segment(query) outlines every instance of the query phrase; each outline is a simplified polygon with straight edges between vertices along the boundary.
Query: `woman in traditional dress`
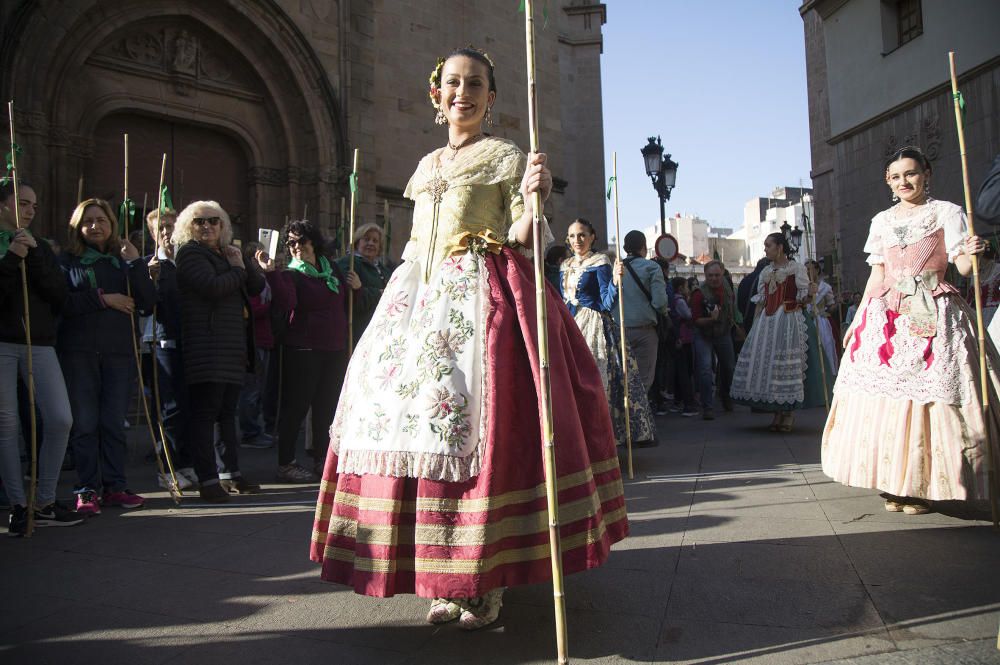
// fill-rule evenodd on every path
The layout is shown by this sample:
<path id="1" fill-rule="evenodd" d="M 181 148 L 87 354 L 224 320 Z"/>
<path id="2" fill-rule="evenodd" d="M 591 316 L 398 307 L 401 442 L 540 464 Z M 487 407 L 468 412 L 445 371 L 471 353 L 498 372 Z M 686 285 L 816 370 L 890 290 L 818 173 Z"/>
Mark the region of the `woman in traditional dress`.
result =
<path id="1" fill-rule="evenodd" d="M 611 262 L 606 254 L 594 252 L 592 248 L 596 238 L 596 231 L 590 222 L 584 219 L 576 219 L 569 227 L 567 240 L 573 253 L 560 267 L 560 288 L 564 301 L 573 315 L 596 361 L 609 402 L 617 441 L 622 446 L 626 440 L 624 400 L 624 381 L 619 330 L 611 315 L 617 303 L 618 291 L 616 284 L 621 278 L 622 266 L 618 265 L 614 276 Z M 655 442 L 655 428 L 646 392 L 633 354 L 628 348 L 630 409 L 629 420 L 632 442 Z"/>
<path id="2" fill-rule="evenodd" d="M 547 581 L 551 574 L 539 411 L 540 387 L 536 351 L 535 290 L 532 266 L 521 252 L 532 244 L 532 191 L 546 199 L 552 182 L 544 154 L 526 156 L 511 142 L 481 133 L 497 93 L 492 62 L 480 51 L 470 48 L 454 51 L 432 71 L 430 92 L 438 123 L 448 125 L 448 144 L 422 158 L 404 193 L 415 202 L 411 239 L 351 360 L 334 421 L 313 532 L 311 557 L 322 564 L 322 578 L 352 586 L 356 592 L 379 597 L 408 592 L 433 599 L 427 619 L 434 624 L 458 619 L 461 628 L 476 629 L 497 619 L 504 587 Z M 601 379 L 586 343 L 555 290 L 547 285 L 548 331 L 564 572 L 571 573 L 602 565 L 612 544 L 626 536 L 627 521 L 613 432 Z"/>
<path id="3" fill-rule="evenodd" d="M 767 236 L 764 243 L 765 255 L 770 262 L 760 274 L 758 293 L 752 299 L 755 304 L 754 324 L 737 360 L 731 391 L 732 398 L 739 403 L 775 414 L 768 429 L 772 431 L 791 432 L 794 420 L 793 410 L 823 405 L 823 388 L 816 343 L 816 330 L 811 316 L 805 316 L 804 307 L 811 302 L 817 288 L 815 284 L 810 284 L 805 266 L 792 258 L 794 252 L 786 237 L 779 232 Z"/>
<path id="4" fill-rule="evenodd" d="M 1000 424 L 996 395 L 996 349 L 986 340 L 991 387 L 988 428 L 982 410 L 977 344 L 972 311 L 944 276 L 949 261 L 965 276 L 972 272 L 971 256 L 985 250 L 983 239 L 968 234 L 965 214 L 958 205 L 928 197 L 931 164 L 920 149 L 909 147 L 895 152 L 886 163 L 885 179 L 898 203 L 874 216 L 865 247 L 872 270 L 865 289 L 862 304 L 846 334 L 844 355 L 822 441 L 822 471 L 835 480 L 850 486 L 882 490 L 886 510 L 914 515 L 929 512 L 928 501 L 987 499 L 988 432 L 992 432 L 995 447 Z"/>
<path id="5" fill-rule="evenodd" d="M 816 293 L 806 310 L 813 315 L 814 321 L 824 354 L 826 380 L 831 386 L 836 374 L 839 361 L 838 347 L 839 335 L 839 321 L 835 323 L 833 317 L 837 317 L 837 302 L 832 288 L 823 276 L 819 262 L 810 259 L 805 263 L 810 283 L 816 285 Z"/>

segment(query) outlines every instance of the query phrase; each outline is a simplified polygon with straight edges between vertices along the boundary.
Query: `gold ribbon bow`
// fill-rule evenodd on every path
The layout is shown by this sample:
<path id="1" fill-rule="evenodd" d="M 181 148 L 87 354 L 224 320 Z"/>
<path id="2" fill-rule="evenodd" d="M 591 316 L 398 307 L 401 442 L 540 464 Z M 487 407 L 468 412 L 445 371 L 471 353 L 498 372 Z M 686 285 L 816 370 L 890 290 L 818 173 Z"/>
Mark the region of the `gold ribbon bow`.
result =
<path id="1" fill-rule="evenodd" d="M 936 326 L 937 310 L 933 294 L 939 285 L 937 271 L 927 270 L 917 275 L 905 275 L 900 277 L 895 284 L 895 289 L 904 296 L 900 306 L 901 313 L 907 313 L 910 319 L 910 330 L 912 334 L 925 338 L 934 337 L 936 333 Z"/>
<path id="2" fill-rule="evenodd" d="M 448 256 L 463 251 L 470 251 L 484 257 L 487 251 L 496 254 L 500 253 L 504 243 L 492 230 L 487 229 L 478 233 L 466 232 L 454 235 L 449 241 L 446 252 Z"/>

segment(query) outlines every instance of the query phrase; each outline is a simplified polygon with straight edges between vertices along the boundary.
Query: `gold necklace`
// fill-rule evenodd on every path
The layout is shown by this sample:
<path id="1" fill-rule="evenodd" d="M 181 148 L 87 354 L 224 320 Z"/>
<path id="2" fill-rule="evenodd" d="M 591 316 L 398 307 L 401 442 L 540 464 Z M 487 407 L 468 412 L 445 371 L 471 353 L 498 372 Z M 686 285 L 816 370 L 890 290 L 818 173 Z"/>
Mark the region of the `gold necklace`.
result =
<path id="1" fill-rule="evenodd" d="M 482 132 L 467 139 L 456 146 L 449 141 L 448 146 L 453 152 L 453 159 L 457 154 L 459 150 L 479 140 L 485 136 Z"/>

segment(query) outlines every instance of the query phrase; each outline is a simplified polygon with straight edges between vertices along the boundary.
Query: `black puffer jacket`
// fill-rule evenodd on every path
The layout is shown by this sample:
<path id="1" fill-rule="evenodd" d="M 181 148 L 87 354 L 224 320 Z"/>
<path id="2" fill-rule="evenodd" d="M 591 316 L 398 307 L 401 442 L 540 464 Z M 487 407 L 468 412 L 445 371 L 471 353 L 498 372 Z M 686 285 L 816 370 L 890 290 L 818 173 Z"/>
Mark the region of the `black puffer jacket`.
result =
<path id="1" fill-rule="evenodd" d="M 28 293 L 33 344 L 40 346 L 54 346 L 56 338 L 56 317 L 66 298 L 67 292 L 66 280 L 50 247 L 43 239 L 37 238 L 37 248 L 30 248 L 25 259 L 28 282 Z M 20 268 L 21 258 L 9 250 L 0 260 L 0 343 L 26 344 L 23 319 L 24 307 Z"/>
<path id="2" fill-rule="evenodd" d="M 210 382 L 243 384 L 245 372 L 253 370 L 253 329 L 248 296 L 260 293 L 264 285 L 263 276 L 251 265 L 247 269 L 232 267 L 223 255 L 192 239 L 178 248 L 175 256 L 181 307 L 181 343 L 186 383 L 191 384 Z"/>

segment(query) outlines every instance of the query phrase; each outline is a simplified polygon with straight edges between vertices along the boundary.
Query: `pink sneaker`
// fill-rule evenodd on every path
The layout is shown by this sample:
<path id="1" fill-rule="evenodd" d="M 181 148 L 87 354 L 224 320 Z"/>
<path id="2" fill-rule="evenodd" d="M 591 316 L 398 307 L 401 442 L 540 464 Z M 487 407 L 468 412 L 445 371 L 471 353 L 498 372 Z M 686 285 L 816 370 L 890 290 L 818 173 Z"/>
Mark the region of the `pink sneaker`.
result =
<path id="1" fill-rule="evenodd" d="M 138 508 L 143 506 L 144 502 L 144 498 L 126 489 L 121 491 L 113 492 L 105 492 L 102 498 L 101 503 L 106 506 L 116 506 L 128 509 Z"/>
<path id="2" fill-rule="evenodd" d="M 97 515 L 101 513 L 100 505 L 96 493 L 88 489 L 77 494 L 76 512 L 81 515 L 88 516 Z"/>

